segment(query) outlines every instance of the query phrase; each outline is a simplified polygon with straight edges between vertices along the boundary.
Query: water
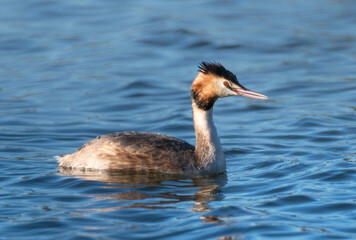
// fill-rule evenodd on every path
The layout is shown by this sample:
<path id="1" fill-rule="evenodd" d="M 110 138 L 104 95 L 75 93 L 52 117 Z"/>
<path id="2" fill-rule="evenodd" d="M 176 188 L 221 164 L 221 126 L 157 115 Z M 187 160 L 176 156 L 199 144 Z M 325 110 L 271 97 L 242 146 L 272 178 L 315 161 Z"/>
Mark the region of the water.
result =
<path id="1" fill-rule="evenodd" d="M 315 1 L 170 1 L 89 1 L 1 0 L 0 25 L 0 239 L 356 239 L 356 136 L 356 6 L 354 1 L 319 0 Z M 157 132 L 176 136 L 194 144 L 194 139 L 189 94 L 190 84 L 197 72 L 197 64 L 203 60 L 219 61 L 236 74 L 243 85 L 272 97 L 268 102 L 239 97 L 220 99 L 215 106 L 215 120 L 227 159 L 227 174 L 218 176 L 190 178 L 141 174 L 104 174 L 60 171 L 53 156 L 70 153 L 95 136 L 123 130 Z"/>

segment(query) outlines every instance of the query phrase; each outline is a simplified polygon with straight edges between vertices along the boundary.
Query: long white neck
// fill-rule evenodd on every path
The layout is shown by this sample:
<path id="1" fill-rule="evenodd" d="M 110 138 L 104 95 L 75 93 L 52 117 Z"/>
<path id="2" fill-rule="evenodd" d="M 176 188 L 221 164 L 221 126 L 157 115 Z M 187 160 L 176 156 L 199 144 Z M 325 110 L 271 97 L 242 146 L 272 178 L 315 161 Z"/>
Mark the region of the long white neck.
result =
<path id="1" fill-rule="evenodd" d="M 202 172 L 207 173 L 215 173 L 224 172 L 226 169 L 226 165 L 224 155 L 220 141 L 217 132 L 216 128 L 213 121 L 213 107 L 208 110 L 204 110 L 197 107 L 193 100 L 192 106 L 193 108 L 193 116 L 196 139 L 195 154 L 196 160 Z"/>

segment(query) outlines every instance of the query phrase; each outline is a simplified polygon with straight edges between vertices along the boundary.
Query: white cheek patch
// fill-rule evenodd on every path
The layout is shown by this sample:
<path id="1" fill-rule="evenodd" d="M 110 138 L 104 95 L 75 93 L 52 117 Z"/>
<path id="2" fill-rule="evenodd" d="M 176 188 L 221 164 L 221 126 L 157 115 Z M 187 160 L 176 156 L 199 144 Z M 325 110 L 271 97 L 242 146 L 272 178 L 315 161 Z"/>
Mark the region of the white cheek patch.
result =
<path id="1" fill-rule="evenodd" d="M 225 88 L 224 90 L 223 88 L 222 95 L 221 97 L 225 97 L 232 96 L 232 94 L 231 90 L 224 86 Z"/>
<path id="2" fill-rule="evenodd" d="M 225 82 L 229 82 L 227 80 L 223 79 L 218 79 L 217 84 L 218 94 L 220 98 L 231 96 L 235 96 L 236 94 L 235 92 L 230 89 L 225 85 L 224 84 Z"/>

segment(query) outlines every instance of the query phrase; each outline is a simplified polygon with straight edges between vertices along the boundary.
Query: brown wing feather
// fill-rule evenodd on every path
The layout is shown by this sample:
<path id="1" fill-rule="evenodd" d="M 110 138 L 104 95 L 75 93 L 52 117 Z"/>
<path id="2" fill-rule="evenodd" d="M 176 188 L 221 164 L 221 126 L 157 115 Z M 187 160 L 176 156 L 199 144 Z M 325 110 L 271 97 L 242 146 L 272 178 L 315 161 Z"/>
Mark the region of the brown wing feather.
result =
<path id="1" fill-rule="evenodd" d="M 149 133 L 125 132 L 120 132 L 99 137 L 87 143 L 72 154 L 64 156 L 60 159 L 60 166 L 65 167 L 103 169 L 120 169 L 154 171 L 177 173 L 191 171 L 195 170 L 194 153 L 194 147 L 191 145 L 179 139 L 165 135 Z"/>

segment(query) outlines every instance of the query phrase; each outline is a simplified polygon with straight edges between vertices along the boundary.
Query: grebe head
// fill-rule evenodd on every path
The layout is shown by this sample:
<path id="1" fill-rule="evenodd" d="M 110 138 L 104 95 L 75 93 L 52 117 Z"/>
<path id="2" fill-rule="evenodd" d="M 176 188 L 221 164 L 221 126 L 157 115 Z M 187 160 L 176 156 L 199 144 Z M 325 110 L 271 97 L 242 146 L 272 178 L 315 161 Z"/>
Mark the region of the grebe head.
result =
<path id="1" fill-rule="evenodd" d="M 194 103 L 200 108 L 204 110 L 208 110 L 213 107 L 214 104 L 217 99 L 230 96 L 242 96 L 259 99 L 268 99 L 268 97 L 262 94 L 255 92 L 244 87 L 238 82 L 236 75 L 231 72 L 219 63 L 202 62 L 199 66 L 199 73 L 193 82 L 191 90 L 191 95 Z"/>

